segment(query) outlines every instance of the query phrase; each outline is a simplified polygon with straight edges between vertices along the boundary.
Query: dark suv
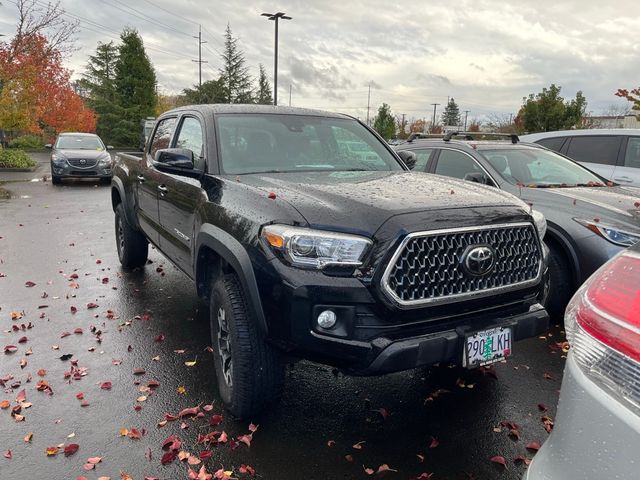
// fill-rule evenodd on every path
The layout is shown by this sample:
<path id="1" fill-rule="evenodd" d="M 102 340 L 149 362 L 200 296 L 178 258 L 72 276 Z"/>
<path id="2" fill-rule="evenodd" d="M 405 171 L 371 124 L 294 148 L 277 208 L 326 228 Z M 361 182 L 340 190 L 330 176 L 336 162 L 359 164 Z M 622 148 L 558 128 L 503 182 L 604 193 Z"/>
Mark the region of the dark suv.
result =
<path id="1" fill-rule="evenodd" d="M 73 132 L 60 134 L 53 145 L 48 143 L 45 147 L 52 150 L 50 161 L 52 184 L 60 184 L 63 178 L 97 178 L 105 182 L 110 181 L 111 177 L 112 158 L 108 151 L 112 149 L 112 146 L 105 146 L 101 139 L 96 134 Z"/>
<path id="2" fill-rule="evenodd" d="M 539 302 L 544 294 L 546 261 L 537 226 L 526 204 L 509 194 L 491 188 L 409 171 L 383 139 L 356 119 L 344 115 L 281 107 L 229 105 L 198 105 L 169 111 L 160 116 L 143 154 L 116 154 L 112 187 L 118 254 L 124 268 L 144 267 L 149 241 L 195 281 L 199 295 L 209 303 L 212 338 L 219 391 L 226 407 L 239 416 L 252 416 L 278 395 L 284 380 L 282 358 L 307 358 L 358 375 L 382 374 L 450 360 L 471 367 L 489 364 L 510 355 L 515 341 L 542 333 L 548 326 L 548 315 Z"/>
<path id="3" fill-rule="evenodd" d="M 516 195 L 545 216 L 548 226 L 544 239 L 550 250 L 550 265 L 551 287 L 547 307 L 551 313 L 561 316 L 571 295 L 595 270 L 620 251 L 640 240 L 640 190 L 611 183 L 570 159 L 536 144 L 520 143 L 517 136 L 506 135 L 501 141 L 493 135 L 465 133 L 437 139 L 414 140 L 395 147 L 403 155 L 413 151 L 416 170 L 462 179 L 499 188 Z"/>

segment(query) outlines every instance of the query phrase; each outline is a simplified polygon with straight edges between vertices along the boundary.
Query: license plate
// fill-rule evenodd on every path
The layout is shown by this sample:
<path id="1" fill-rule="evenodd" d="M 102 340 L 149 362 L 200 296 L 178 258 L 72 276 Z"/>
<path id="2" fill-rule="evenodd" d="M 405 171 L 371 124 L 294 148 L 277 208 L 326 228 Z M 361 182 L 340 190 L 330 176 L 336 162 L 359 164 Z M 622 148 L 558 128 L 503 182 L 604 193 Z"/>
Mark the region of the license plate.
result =
<path id="1" fill-rule="evenodd" d="M 511 355 L 512 351 L 512 331 L 510 327 L 496 327 L 491 329 L 477 332 L 465 336 L 465 349 L 463 357 L 463 367 L 472 368 L 487 365 L 500 361 Z"/>

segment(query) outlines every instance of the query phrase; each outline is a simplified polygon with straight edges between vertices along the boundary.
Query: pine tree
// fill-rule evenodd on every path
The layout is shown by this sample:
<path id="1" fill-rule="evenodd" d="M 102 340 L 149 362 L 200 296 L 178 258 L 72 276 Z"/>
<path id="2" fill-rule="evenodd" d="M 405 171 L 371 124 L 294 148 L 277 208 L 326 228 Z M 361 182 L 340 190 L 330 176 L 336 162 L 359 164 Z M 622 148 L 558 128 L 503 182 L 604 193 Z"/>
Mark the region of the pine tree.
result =
<path id="1" fill-rule="evenodd" d="M 273 101 L 271 89 L 266 72 L 264 67 L 261 63 L 259 66 L 259 71 L 258 88 L 256 93 L 255 98 L 256 103 L 266 105 L 272 105 Z"/>
<path id="2" fill-rule="evenodd" d="M 223 66 L 220 70 L 220 79 L 224 82 L 226 93 L 226 103 L 253 103 L 252 92 L 252 81 L 245 63 L 244 53 L 239 48 L 237 44 L 237 39 L 232 36 L 230 25 L 227 25 L 225 36 L 225 44 L 222 56 Z"/>
<path id="3" fill-rule="evenodd" d="M 116 99 L 121 111 L 120 118 L 114 130 L 114 141 L 121 145 L 136 145 L 139 137 L 140 120 L 154 115 L 157 98 L 155 89 L 156 77 L 154 69 L 145 51 L 142 39 L 136 30 L 125 28 L 120 37 L 122 41 L 118 48 L 118 59 L 115 65 L 115 78 L 114 83 L 116 95 Z"/>
<path id="4" fill-rule="evenodd" d="M 396 131 L 396 123 L 394 118 L 391 112 L 390 106 L 385 103 L 378 108 L 378 113 L 374 121 L 373 128 L 386 140 L 391 139 L 394 135 Z"/>
<path id="5" fill-rule="evenodd" d="M 196 85 L 192 88 L 183 90 L 183 98 L 182 100 L 185 105 L 194 104 L 203 104 L 226 103 L 227 99 L 225 86 L 221 77 L 216 80 L 210 80 L 202 83 L 202 85 Z"/>
<path id="6" fill-rule="evenodd" d="M 97 113 L 97 133 L 106 143 L 112 143 L 114 127 L 119 120 L 119 109 L 116 101 L 115 80 L 115 65 L 118 58 L 118 49 L 112 42 L 106 43 L 99 42 L 95 54 L 90 56 L 84 73 L 78 83 L 79 87 L 86 93 L 88 105 Z"/>
<path id="7" fill-rule="evenodd" d="M 450 126 L 458 126 L 461 120 L 459 108 L 452 96 L 449 101 L 444 110 L 442 116 L 442 122 L 445 127 Z"/>

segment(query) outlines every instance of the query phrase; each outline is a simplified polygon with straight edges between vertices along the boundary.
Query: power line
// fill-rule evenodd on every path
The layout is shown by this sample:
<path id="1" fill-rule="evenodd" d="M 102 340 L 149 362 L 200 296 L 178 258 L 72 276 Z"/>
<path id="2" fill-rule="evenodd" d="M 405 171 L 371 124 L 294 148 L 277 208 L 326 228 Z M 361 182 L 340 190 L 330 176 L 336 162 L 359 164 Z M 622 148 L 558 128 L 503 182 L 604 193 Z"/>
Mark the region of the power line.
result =
<path id="1" fill-rule="evenodd" d="M 127 14 L 138 18 L 161 27 L 168 29 L 180 34 L 187 36 L 191 36 L 191 34 L 184 32 L 164 23 L 157 20 L 134 8 L 127 5 L 119 0 L 112 0 L 126 8 L 126 10 L 113 4 L 106 0 L 101 0 L 102 2 L 107 4 Z"/>

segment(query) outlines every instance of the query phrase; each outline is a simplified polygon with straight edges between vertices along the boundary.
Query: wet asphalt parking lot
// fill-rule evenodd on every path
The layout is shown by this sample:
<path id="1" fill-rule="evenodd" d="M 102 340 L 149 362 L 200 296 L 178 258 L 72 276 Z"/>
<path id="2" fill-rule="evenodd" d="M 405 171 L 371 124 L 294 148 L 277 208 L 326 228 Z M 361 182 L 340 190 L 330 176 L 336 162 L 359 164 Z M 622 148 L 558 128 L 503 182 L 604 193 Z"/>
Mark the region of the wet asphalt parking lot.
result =
<path id="1" fill-rule="evenodd" d="M 442 366 L 371 378 L 350 378 L 323 366 L 302 361 L 289 368 L 283 401 L 252 423 L 236 421 L 224 412 L 216 392 L 207 309 L 196 297 L 194 284 L 153 249 L 145 269 L 127 273 L 120 268 L 116 253 L 109 187 L 91 181 L 69 182 L 57 187 L 41 178 L 49 173 L 46 162 L 35 173 L 0 174 L 5 195 L 0 195 L 0 400 L 10 404 L 0 412 L 0 479 L 99 479 L 181 479 L 204 466 L 208 472 L 225 471 L 230 478 L 291 479 L 520 479 L 526 469 L 523 459 L 533 458 L 532 442 L 542 444 L 555 414 L 564 362 L 561 327 L 553 326 L 548 335 L 517 343 L 509 361 L 486 370 L 471 371 Z M 173 435 L 180 439 L 182 456 L 162 466 L 164 440 Z M 184 408 L 196 407 L 201 416 L 186 415 L 174 420 Z M 212 431 L 215 443 L 197 442 Z M 505 466 L 490 459 L 503 456 Z"/>

